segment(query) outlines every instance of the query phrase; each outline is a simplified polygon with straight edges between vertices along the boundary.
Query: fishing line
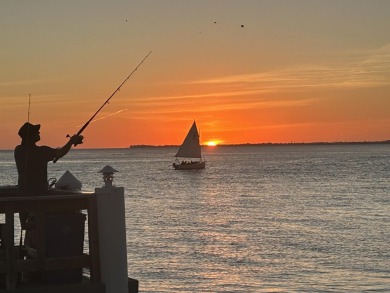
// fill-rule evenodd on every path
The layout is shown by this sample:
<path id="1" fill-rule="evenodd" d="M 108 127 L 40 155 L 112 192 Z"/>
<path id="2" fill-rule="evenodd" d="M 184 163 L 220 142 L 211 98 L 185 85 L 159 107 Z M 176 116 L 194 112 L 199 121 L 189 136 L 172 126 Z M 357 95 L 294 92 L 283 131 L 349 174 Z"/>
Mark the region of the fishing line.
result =
<path id="1" fill-rule="evenodd" d="M 27 122 L 31 121 L 30 120 L 30 113 L 31 99 L 31 92 L 29 95 L 28 107 Z"/>
<path id="2" fill-rule="evenodd" d="M 138 64 L 122 82 L 107 99 L 94 114 L 81 128 L 77 133 L 76 136 L 80 136 L 83 131 L 84 131 L 99 112 L 103 109 L 105 105 L 109 104 L 109 102 L 111 99 L 121 88 L 130 78 L 138 69 L 149 56 L 152 52 L 153 51 L 149 51 L 149 52 Z M 59 158 L 56 158 L 52 161 L 55 163 L 57 162 Z M 67 135 L 68 138 L 71 135 Z M 78 144 L 74 144 L 75 147 Z"/>
<path id="3" fill-rule="evenodd" d="M 23 191 L 26 192 L 27 190 L 28 163 L 29 149 L 29 143 L 30 127 L 27 127 L 26 149 L 25 156 L 24 184 L 24 186 Z M 23 227 L 26 223 L 23 222 L 27 220 L 28 214 L 24 215 L 23 213 L 19 213 L 19 218 L 21 227 L 20 228 L 19 252 L 19 257 L 23 257 L 22 251 L 23 239 Z M 29 95 L 28 101 L 27 122 L 29 123 L 30 119 L 31 99 L 31 92 Z M 20 275 L 18 275 L 18 278 L 20 278 Z"/>
<path id="4" fill-rule="evenodd" d="M 122 109 L 115 112 L 107 115 L 103 117 L 98 118 L 91 121 L 90 123 L 93 123 L 97 121 L 105 119 L 118 114 L 122 112 L 129 110 L 126 108 L 127 109 Z M 75 127 L 79 127 L 83 125 L 78 125 Z"/>
<path id="5" fill-rule="evenodd" d="M 25 144 L 26 149 L 25 162 L 25 170 L 24 189 L 26 192 L 27 188 L 27 176 L 28 164 L 29 148 L 30 132 L 30 128 L 28 125 L 27 130 L 26 145 Z M 29 95 L 28 104 L 27 121 L 29 124 L 30 119 L 30 115 L 31 99 L 31 92 Z"/>

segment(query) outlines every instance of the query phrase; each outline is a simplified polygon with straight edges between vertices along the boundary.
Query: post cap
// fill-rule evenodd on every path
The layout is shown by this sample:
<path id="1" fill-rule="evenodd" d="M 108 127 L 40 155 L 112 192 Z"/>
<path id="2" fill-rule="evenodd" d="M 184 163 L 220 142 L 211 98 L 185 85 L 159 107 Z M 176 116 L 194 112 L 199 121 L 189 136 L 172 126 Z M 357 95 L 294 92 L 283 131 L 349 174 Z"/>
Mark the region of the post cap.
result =
<path id="1" fill-rule="evenodd" d="M 106 174 L 118 172 L 118 171 L 114 169 L 114 168 L 108 165 L 107 165 L 101 169 L 98 173 Z"/>

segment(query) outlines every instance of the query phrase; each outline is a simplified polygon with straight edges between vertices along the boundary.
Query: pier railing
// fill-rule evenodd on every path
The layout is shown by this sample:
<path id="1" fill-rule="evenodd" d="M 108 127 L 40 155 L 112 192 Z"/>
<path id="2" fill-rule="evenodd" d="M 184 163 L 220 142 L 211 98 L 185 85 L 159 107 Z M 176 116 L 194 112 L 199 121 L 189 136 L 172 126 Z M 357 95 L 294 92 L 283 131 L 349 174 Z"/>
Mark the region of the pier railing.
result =
<path id="1" fill-rule="evenodd" d="M 30 272 L 90 268 L 90 280 L 82 286 L 79 284 L 72 289 L 68 288 L 72 293 L 83 292 L 105 292 L 104 286 L 101 282 L 101 276 L 99 250 L 99 244 L 96 194 L 92 193 L 73 193 L 61 192 L 54 195 L 31 197 L 18 197 L 12 189 L 0 192 L 0 214 L 4 214 L 5 222 L 0 225 L 1 230 L 0 263 L 0 278 L 3 278 L 3 288 L 0 288 L 0 292 L 5 292 L 9 290 L 15 290 L 15 292 L 36 292 L 25 289 L 30 285 L 19 277 Z M 75 212 L 76 211 L 83 211 L 87 213 L 88 223 L 88 232 L 89 252 L 74 256 L 49 257 L 47 253 L 46 240 L 47 234 L 42 223 L 44 223 L 46 215 L 53 213 Z M 15 216 L 19 213 L 25 212 L 33 213 L 37 215 L 36 235 L 37 243 L 36 248 L 22 247 L 28 252 L 35 255 L 32 257 L 21 257 L 17 254 L 21 251 L 21 247 L 15 244 Z M 37 292 L 46 292 L 42 286 Z M 62 292 L 59 286 L 57 292 Z"/>

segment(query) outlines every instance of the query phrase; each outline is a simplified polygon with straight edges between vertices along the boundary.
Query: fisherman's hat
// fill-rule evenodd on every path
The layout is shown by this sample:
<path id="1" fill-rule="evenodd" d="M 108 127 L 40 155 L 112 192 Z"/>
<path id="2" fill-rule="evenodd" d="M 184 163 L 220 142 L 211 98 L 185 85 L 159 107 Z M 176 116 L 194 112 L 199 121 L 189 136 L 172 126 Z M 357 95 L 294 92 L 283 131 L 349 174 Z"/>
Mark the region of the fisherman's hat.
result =
<path id="1" fill-rule="evenodd" d="M 29 136 L 30 135 L 35 134 L 39 134 L 40 124 L 34 125 L 28 122 L 27 122 L 20 128 L 18 133 L 21 138 L 25 138 Z"/>

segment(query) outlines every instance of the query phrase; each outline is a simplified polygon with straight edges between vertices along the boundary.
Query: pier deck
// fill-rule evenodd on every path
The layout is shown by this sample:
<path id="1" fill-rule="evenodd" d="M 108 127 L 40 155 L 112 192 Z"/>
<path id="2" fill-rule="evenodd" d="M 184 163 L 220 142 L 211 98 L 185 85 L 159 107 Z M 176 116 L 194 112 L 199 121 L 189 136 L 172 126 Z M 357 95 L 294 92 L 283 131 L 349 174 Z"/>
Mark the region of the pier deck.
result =
<path id="1" fill-rule="evenodd" d="M 16 197 L 16 191 L 12 187 L 0 190 L 0 214 L 4 214 L 5 222 L 0 224 L 1 231 L 0 256 L 0 293 L 10 291 L 23 293 L 68 292 L 76 293 L 81 292 L 105 293 L 105 287 L 101 280 L 100 262 L 96 196 L 94 193 L 78 193 L 60 192 L 53 195 L 34 197 Z M 44 223 L 47 214 L 76 212 L 82 211 L 87 214 L 88 224 L 88 253 L 82 253 L 81 255 L 71 256 L 52 257 L 47 255 L 46 238 L 47 234 L 43 225 L 37 225 L 36 232 L 39 245 L 35 248 L 15 245 L 15 215 L 21 212 L 32 212 L 38 215 L 36 223 Z M 31 272 L 65 270 L 71 269 L 88 269 L 90 273 L 89 278 L 82 277 L 82 282 L 76 284 L 48 284 L 36 283 L 26 280 L 22 276 Z M 26 257 L 26 255 L 33 255 L 33 257 Z"/>

